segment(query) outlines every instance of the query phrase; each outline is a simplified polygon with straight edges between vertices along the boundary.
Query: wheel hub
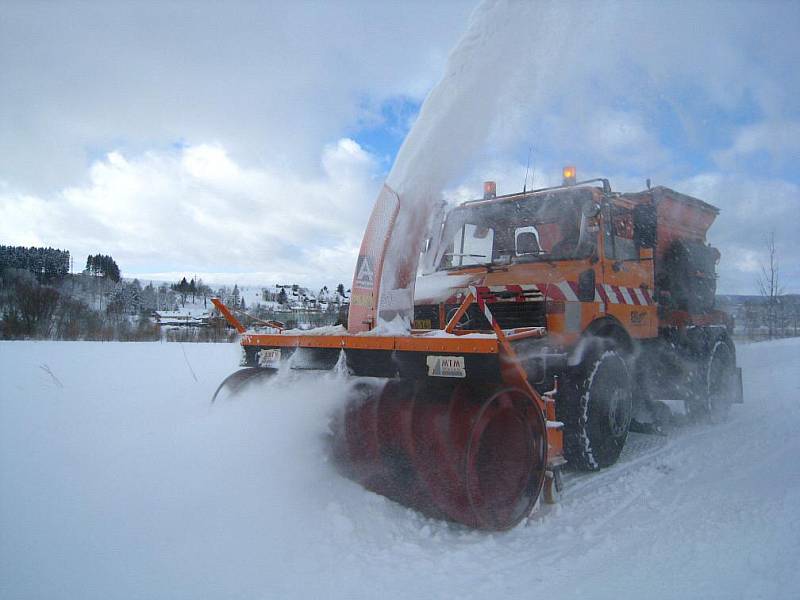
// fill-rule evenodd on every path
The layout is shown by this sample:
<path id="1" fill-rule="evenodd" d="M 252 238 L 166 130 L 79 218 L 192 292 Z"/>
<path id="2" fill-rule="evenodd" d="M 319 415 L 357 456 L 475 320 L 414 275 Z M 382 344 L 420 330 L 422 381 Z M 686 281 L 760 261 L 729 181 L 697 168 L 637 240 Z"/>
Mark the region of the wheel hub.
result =
<path id="1" fill-rule="evenodd" d="M 609 401 L 608 416 L 608 423 L 611 434 L 615 437 L 621 436 L 627 431 L 628 425 L 628 412 L 625 408 L 625 404 L 627 400 L 627 396 L 624 390 L 616 389 L 613 392 Z"/>

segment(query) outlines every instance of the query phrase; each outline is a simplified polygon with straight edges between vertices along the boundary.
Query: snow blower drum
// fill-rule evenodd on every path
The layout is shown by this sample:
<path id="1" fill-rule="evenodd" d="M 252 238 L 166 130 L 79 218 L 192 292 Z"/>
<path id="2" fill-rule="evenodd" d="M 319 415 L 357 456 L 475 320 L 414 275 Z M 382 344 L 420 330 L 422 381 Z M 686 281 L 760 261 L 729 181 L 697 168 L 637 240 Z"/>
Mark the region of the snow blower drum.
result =
<path id="1" fill-rule="evenodd" d="M 335 428 L 334 454 L 343 472 L 369 489 L 435 517 L 446 518 L 475 528 L 502 530 L 512 527 L 530 512 L 544 483 L 546 464 L 545 420 L 531 398 L 521 391 L 501 385 L 416 381 L 393 379 L 383 384 L 358 383 L 353 387 L 352 398 Z"/>

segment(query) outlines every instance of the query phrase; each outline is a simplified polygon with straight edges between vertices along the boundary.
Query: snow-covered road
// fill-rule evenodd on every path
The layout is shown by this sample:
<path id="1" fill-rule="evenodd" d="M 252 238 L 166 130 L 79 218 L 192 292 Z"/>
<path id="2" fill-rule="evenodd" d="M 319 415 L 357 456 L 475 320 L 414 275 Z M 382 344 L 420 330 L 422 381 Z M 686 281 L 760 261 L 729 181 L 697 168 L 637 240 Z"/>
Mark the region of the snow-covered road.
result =
<path id="1" fill-rule="evenodd" d="M 293 383 L 284 377 L 229 403 L 210 406 L 209 399 L 219 381 L 238 364 L 238 348 L 232 345 L 0 342 L 0 598 L 484 598 L 507 597 L 616 598 L 799 598 L 800 590 L 800 339 L 739 346 L 740 364 L 744 367 L 745 405 L 733 407 L 731 420 L 721 425 L 687 425 L 673 430 L 668 438 L 634 435 L 621 463 L 603 473 L 571 477 L 561 506 L 541 510 L 526 524 L 504 534 L 479 533 L 424 518 L 337 476 L 327 461 L 324 441 L 329 413 L 341 399 L 342 384 L 332 376 L 317 375 Z"/>

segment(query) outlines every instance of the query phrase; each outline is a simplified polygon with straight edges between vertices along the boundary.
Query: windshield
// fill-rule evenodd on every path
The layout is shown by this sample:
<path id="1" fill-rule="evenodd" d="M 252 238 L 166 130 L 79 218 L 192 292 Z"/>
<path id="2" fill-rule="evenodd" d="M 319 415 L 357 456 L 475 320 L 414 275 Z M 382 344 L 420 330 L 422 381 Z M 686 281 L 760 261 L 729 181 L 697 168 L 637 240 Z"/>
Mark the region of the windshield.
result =
<path id="1" fill-rule="evenodd" d="M 524 199 L 475 204 L 458 207 L 449 213 L 442 229 L 441 243 L 437 245 L 437 254 L 432 262 L 437 271 L 478 265 L 579 259 L 591 257 L 596 247 L 598 227 L 596 221 L 585 217 L 583 208 L 594 202 L 591 188 L 534 194 Z"/>

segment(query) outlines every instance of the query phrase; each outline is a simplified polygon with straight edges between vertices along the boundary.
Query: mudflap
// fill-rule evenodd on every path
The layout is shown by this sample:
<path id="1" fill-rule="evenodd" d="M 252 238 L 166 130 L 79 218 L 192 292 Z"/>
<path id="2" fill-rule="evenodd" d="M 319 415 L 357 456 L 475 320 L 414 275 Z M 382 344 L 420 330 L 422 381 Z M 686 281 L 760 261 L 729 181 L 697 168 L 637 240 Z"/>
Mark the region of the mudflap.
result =
<path id="1" fill-rule="evenodd" d="M 735 380 L 734 384 L 735 386 L 733 402 L 735 404 L 743 404 L 743 392 L 742 371 L 742 367 L 737 367 L 736 370 Z"/>

